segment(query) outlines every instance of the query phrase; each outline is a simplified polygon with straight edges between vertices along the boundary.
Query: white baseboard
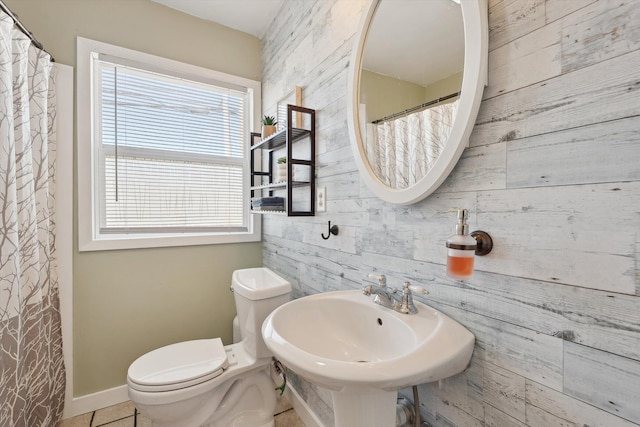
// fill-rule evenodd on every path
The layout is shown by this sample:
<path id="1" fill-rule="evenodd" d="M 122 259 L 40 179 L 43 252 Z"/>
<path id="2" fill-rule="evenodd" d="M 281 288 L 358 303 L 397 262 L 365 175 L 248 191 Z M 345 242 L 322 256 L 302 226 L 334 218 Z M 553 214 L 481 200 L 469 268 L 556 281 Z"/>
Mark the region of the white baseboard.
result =
<path id="1" fill-rule="evenodd" d="M 284 393 L 284 395 L 291 404 L 299 417 L 307 427 L 324 427 L 324 425 L 308 405 L 300 396 L 296 390 L 288 383 Z"/>
<path id="2" fill-rule="evenodd" d="M 64 419 L 71 418 L 75 416 L 91 412 L 107 407 L 128 401 L 129 399 L 126 385 L 125 385 L 82 396 L 73 398 L 65 404 Z"/>

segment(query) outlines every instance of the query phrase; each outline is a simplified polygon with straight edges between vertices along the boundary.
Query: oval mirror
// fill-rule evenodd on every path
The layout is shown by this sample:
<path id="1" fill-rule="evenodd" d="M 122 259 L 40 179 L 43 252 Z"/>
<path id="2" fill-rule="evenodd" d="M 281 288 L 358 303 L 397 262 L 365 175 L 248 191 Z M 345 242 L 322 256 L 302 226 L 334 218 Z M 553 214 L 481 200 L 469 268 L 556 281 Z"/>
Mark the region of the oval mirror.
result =
<path id="1" fill-rule="evenodd" d="M 487 76 L 488 35 L 486 2 L 482 0 L 368 0 L 356 39 L 350 69 L 348 120 L 353 151 L 358 168 L 365 183 L 378 197 L 390 203 L 406 205 L 422 200 L 438 188 L 453 169 L 466 146 L 476 118 Z"/>

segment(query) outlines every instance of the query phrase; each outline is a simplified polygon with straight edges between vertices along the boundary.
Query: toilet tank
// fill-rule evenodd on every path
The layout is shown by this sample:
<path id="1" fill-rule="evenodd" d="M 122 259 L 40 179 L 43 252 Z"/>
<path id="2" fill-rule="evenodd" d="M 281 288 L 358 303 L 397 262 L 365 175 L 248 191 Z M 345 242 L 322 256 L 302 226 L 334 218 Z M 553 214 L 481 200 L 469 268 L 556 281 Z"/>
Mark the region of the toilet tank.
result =
<path id="1" fill-rule="evenodd" d="M 273 356 L 264 343 L 261 332 L 262 324 L 268 315 L 276 308 L 290 300 L 291 287 L 290 283 L 266 267 L 235 270 L 232 275 L 232 285 L 242 341 L 246 351 L 257 358 L 269 357 Z"/>

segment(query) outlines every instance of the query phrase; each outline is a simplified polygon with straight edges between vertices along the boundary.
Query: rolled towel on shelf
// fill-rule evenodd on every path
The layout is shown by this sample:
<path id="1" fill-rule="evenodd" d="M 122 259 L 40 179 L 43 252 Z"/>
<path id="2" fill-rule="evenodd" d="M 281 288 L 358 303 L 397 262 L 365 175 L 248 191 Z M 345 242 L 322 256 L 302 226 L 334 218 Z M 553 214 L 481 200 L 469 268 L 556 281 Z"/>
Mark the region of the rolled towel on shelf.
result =
<path id="1" fill-rule="evenodd" d="M 251 203 L 252 209 L 257 210 L 284 210 L 285 204 L 285 198 L 281 197 L 257 197 L 251 199 Z"/>

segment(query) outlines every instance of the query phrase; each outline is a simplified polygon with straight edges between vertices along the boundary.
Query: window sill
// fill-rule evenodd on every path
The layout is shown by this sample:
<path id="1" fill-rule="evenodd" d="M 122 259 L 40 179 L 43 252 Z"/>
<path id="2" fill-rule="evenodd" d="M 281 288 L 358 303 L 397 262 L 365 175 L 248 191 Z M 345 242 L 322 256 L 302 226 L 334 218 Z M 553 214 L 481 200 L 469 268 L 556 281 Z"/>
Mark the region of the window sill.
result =
<path id="1" fill-rule="evenodd" d="M 79 248 L 79 252 L 133 249 L 149 248 L 172 247 L 207 245 L 240 243 L 261 241 L 261 237 L 260 232 L 255 232 L 237 233 L 217 233 L 190 235 L 186 234 L 160 235 L 108 235 L 97 238 L 84 239 L 80 235 Z"/>

